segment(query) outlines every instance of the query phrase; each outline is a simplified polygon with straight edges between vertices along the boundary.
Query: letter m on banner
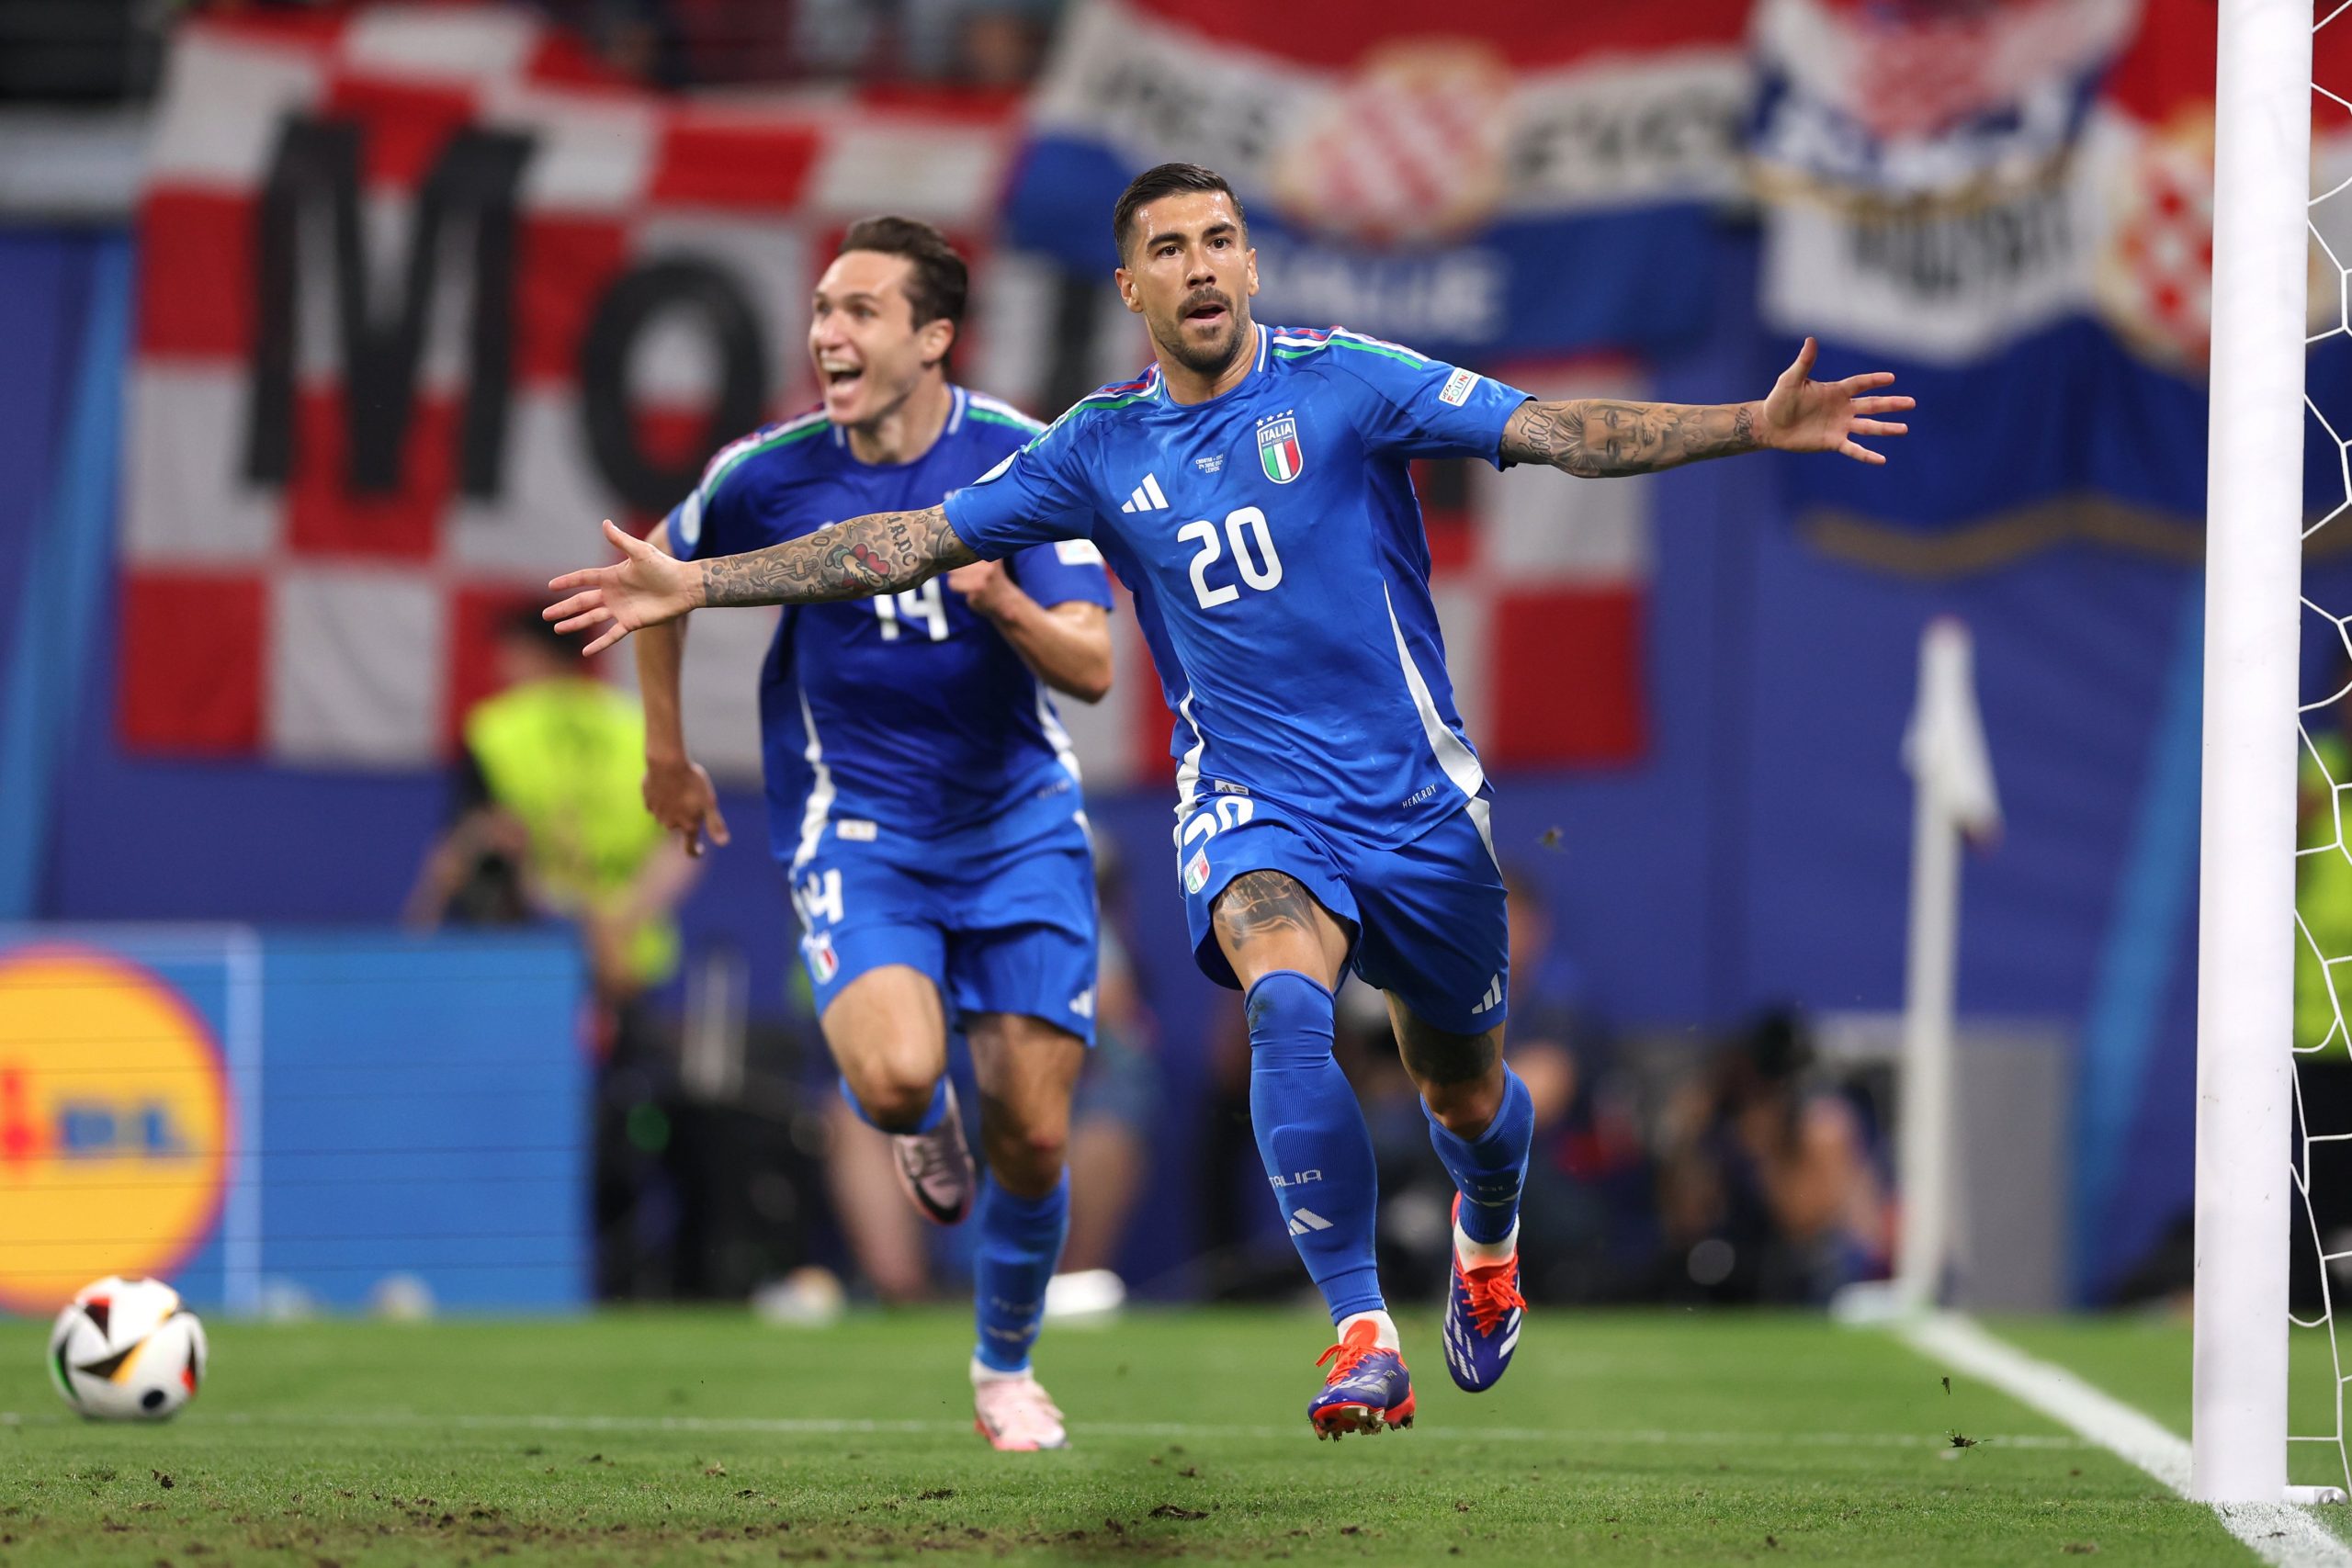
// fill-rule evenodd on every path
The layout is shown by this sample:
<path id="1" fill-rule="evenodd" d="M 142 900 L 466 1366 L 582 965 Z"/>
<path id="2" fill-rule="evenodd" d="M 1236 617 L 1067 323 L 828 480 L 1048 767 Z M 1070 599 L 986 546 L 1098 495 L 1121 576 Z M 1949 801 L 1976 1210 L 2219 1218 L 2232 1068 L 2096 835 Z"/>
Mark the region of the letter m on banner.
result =
<path id="1" fill-rule="evenodd" d="M 337 768 L 435 766 L 451 750 L 461 714 L 492 686 L 495 628 L 558 571 L 594 556 L 600 517 L 648 525 L 691 490 L 708 454 L 771 417 L 821 256 L 849 220 L 879 209 L 922 216 L 965 240 L 986 231 L 1012 135 L 1011 121 L 961 124 L 950 139 L 914 111 L 707 105 L 654 95 L 611 77 L 566 34 L 525 7 L 385 5 L 311 15 L 195 17 L 175 29 L 141 213 L 139 320 L 120 541 L 119 716 L 125 743 L 145 753 L 248 756 Z M 698 733 L 751 739 L 747 695 L 765 626 L 752 615 L 695 640 L 741 659 L 687 685 L 723 707 Z"/>
<path id="2" fill-rule="evenodd" d="M 527 135 L 466 126 L 449 136 L 418 188 L 409 245 L 393 290 L 371 278 L 361 228 L 361 175 L 367 130 L 356 122 L 288 118 L 261 196 L 256 265 L 256 333 L 252 355 L 245 477 L 255 483 L 284 484 L 294 472 L 297 346 L 305 270 L 304 230 L 322 231 L 331 258 L 334 333 L 345 389 L 339 431 L 344 489 L 361 496 L 383 496 L 400 491 L 406 445 L 415 419 L 421 352 L 441 280 L 444 231 L 458 218 L 472 224 L 471 276 L 467 330 L 468 375 L 453 463 L 461 493 L 488 500 L 499 495 L 510 400 L 518 186 L 534 144 Z M 373 302 L 390 298 L 390 319 L 379 321 Z"/>

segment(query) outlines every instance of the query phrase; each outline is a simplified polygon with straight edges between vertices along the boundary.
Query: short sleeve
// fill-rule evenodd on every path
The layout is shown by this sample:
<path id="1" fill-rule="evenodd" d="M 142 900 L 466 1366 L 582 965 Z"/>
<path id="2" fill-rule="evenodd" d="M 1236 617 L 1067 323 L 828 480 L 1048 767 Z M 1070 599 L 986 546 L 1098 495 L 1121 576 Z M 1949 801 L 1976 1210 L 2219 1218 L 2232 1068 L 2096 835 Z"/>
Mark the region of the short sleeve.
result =
<path id="1" fill-rule="evenodd" d="M 1033 547 L 1019 553 L 1009 563 L 1013 578 L 1035 603 L 1049 608 L 1061 604 L 1081 601 L 1109 609 L 1113 601 L 1101 551 L 1091 540 L 1077 538 Z"/>
<path id="2" fill-rule="evenodd" d="M 958 536 L 981 558 L 1001 559 L 1034 547 L 1090 536 L 1095 519 L 1078 465 L 1079 422 L 1068 414 L 973 482 L 948 494 L 944 502 L 945 515 Z"/>
<path id="3" fill-rule="evenodd" d="M 708 463 L 696 488 L 667 514 L 663 525 L 670 554 L 682 560 L 722 556 L 758 547 L 742 534 L 749 483 L 746 475 L 735 471 L 773 430 L 755 433 L 721 449 Z"/>
<path id="4" fill-rule="evenodd" d="M 1371 448 L 1404 457 L 1469 457 L 1500 465 L 1500 440 L 1507 421 L 1530 395 L 1508 384 L 1393 344 L 1334 330 L 1321 361 L 1335 374 L 1350 378 L 1358 389 L 1359 429 Z"/>

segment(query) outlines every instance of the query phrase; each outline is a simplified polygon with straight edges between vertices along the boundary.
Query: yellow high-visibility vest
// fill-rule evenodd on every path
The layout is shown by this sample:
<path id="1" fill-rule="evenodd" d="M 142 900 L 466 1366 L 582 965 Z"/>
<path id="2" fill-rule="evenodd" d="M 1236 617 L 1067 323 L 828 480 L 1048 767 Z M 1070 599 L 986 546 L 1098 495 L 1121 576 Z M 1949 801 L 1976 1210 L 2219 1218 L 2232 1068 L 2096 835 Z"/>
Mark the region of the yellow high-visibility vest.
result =
<path id="1" fill-rule="evenodd" d="M 465 738 L 495 802 L 516 815 L 529 829 L 531 872 L 540 890 L 564 914 L 616 907 L 665 835 L 641 801 L 644 720 L 635 699 L 591 678 L 562 678 L 517 685 L 474 706 L 465 719 Z M 631 961 L 639 979 L 650 986 L 667 978 L 678 964 L 679 937 L 674 922 L 666 917 L 643 923 L 631 939 Z"/>

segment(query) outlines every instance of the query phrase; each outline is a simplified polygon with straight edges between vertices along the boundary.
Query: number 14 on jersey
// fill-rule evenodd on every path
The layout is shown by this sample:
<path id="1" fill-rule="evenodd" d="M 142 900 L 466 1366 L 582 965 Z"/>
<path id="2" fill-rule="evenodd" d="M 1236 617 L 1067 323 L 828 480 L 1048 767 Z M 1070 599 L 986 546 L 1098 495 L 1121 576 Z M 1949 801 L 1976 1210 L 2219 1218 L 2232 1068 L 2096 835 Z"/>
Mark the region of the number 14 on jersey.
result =
<path id="1" fill-rule="evenodd" d="M 940 578 L 933 577 L 915 588 L 890 594 L 876 595 L 873 601 L 884 641 L 898 641 L 905 626 L 919 626 L 926 632 L 928 641 L 945 641 L 949 629 Z"/>

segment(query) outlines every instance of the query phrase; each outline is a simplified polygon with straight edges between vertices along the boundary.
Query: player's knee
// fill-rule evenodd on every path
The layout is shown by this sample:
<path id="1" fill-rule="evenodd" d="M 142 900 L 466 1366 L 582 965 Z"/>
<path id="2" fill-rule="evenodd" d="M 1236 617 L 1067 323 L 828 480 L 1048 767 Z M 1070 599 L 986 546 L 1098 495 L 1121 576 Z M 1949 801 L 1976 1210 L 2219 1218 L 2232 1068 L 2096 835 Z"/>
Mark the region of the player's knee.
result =
<path id="1" fill-rule="evenodd" d="M 1057 1179 L 1067 1160 L 1068 1138 L 1066 1122 L 1057 1121 L 1050 1125 L 1040 1125 L 1023 1129 L 1015 1134 L 1009 1152 L 1013 1162 L 1049 1185 Z"/>
<path id="2" fill-rule="evenodd" d="M 936 1066 L 910 1055 L 902 1056 L 885 1056 L 843 1073 L 867 1118 L 881 1127 L 911 1127 L 921 1122 L 933 1104 L 938 1076 Z"/>
<path id="3" fill-rule="evenodd" d="M 1498 1072 L 1491 1083 L 1485 1077 L 1450 1083 L 1422 1082 L 1422 1096 L 1432 1118 L 1453 1134 L 1469 1140 L 1483 1134 L 1500 1111 L 1504 1088 Z"/>
<path id="4" fill-rule="evenodd" d="M 1052 1189 L 1059 1180 L 1068 1155 L 1068 1119 L 1065 1115 L 1039 1118 L 998 1129 L 991 1129 L 985 1140 L 989 1151 L 991 1167 L 1004 1184 L 1023 1196 L 1038 1196 Z"/>

